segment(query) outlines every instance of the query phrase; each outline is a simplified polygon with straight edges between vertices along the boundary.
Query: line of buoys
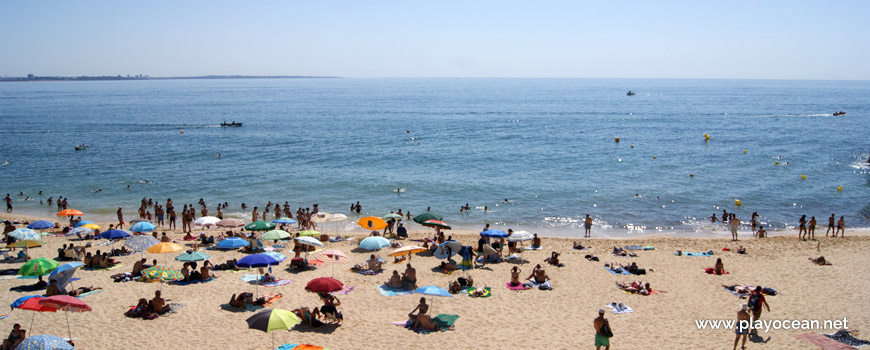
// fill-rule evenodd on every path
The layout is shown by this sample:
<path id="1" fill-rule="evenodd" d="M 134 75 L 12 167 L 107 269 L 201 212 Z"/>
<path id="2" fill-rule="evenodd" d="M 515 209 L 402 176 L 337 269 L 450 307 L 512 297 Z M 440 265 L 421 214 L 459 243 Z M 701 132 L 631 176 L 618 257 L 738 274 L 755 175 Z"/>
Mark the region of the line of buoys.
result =
<path id="1" fill-rule="evenodd" d="M 735 206 L 742 206 L 742 202 L 738 199 L 734 199 L 735 203 Z"/>
<path id="2" fill-rule="evenodd" d="M 841 192 L 843 190 L 844 186 L 843 187 L 842 185 L 838 187 L 837 190 L 839 192 Z"/>
<path id="3" fill-rule="evenodd" d="M 802 174 L 801 173 L 801 178 L 802 180 L 806 180 L 807 179 L 806 175 Z"/>

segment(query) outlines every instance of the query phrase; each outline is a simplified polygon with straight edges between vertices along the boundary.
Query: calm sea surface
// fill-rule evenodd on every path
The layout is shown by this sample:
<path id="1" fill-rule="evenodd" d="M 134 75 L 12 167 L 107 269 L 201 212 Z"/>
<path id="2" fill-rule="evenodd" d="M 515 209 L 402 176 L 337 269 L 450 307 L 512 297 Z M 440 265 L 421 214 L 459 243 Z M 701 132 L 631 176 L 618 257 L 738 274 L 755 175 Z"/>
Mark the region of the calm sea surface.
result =
<path id="1" fill-rule="evenodd" d="M 0 83 L 0 163 L 0 196 L 12 192 L 18 212 L 52 216 L 56 209 L 38 205 L 41 198 L 67 196 L 72 206 L 89 214 L 86 218 L 112 218 L 119 204 L 132 217 L 142 196 L 165 202 L 171 196 L 177 205 L 206 199 L 213 214 L 215 202 L 230 202 L 229 215 L 243 216 L 239 203 L 262 207 L 270 201 L 306 207 L 318 202 L 322 211 L 348 214 L 350 204 L 360 200 L 364 214 L 381 216 L 399 208 L 416 215 L 430 207 L 454 227 L 478 229 L 483 223 L 552 235 L 577 236 L 582 217 L 589 212 L 595 219 L 594 234 L 612 236 L 661 234 L 708 235 L 710 214 L 729 210 L 746 222 L 753 211 L 758 211 L 765 225 L 780 230 L 793 227 L 801 214 L 814 215 L 823 226 L 831 213 L 845 216 L 849 227 L 870 227 L 870 175 L 868 169 L 870 82 L 540 79 L 266 79 L 262 80 L 202 80 Z M 223 120 L 245 122 L 242 128 L 218 128 Z M 354 219 L 326 227 L 352 230 Z M 713 235 L 729 235 L 724 228 L 714 225 Z M 458 213 L 464 203 L 472 205 L 471 213 Z M 75 144 L 88 144 L 86 151 L 74 151 Z M 20 191 L 36 200 L 25 201 Z M 832 117 L 840 109 L 848 115 Z"/>

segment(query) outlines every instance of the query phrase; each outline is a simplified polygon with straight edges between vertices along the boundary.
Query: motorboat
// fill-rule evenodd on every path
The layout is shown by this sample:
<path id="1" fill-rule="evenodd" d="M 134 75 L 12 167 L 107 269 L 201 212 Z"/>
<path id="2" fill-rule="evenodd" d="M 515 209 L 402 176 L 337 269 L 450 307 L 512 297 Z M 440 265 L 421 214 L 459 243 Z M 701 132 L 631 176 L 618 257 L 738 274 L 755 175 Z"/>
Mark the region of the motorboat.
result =
<path id="1" fill-rule="evenodd" d="M 627 92 L 627 96 L 634 96 L 635 94 L 634 92 L 630 90 L 630 91 Z"/>
<path id="2" fill-rule="evenodd" d="M 83 144 L 75 146 L 75 150 L 78 151 L 79 151 L 87 149 L 87 145 Z"/>
<path id="3" fill-rule="evenodd" d="M 242 123 L 240 122 L 236 122 L 234 121 L 230 123 L 228 123 L 225 121 L 220 124 L 221 127 L 241 127 L 242 125 Z"/>
<path id="4" fill-rule="evenodd" d="M 846 112 L 844 111 L 841 111 L 833 113 L 833 116 L 841 116 L 846 115 Z"/>

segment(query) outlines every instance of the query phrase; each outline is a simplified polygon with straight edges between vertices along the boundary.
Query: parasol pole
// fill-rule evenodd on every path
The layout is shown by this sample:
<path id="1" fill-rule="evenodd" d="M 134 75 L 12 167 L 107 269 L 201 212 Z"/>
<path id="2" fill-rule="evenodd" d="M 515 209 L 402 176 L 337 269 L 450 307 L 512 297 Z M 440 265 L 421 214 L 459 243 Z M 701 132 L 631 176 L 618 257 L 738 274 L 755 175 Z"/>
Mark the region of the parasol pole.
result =
<path id="1" fill-rule="evenodd" d="M 68 326 L 68 336 L 70 341 L 72 341 L 71 332 L 71 330 L 69 322 L 68 315 L 69 311 L 67 309 L 65 312 L 67 324 Z"/>
<path id="2" fill-rule="evenodd" d="M 34 318 L 35 316 L 36 311 L 33 311 L 32 318 L 31 317 L 31 322 L 29 330 L 30 330 L 31 334 L 34 334 L 32 327 Z"/>

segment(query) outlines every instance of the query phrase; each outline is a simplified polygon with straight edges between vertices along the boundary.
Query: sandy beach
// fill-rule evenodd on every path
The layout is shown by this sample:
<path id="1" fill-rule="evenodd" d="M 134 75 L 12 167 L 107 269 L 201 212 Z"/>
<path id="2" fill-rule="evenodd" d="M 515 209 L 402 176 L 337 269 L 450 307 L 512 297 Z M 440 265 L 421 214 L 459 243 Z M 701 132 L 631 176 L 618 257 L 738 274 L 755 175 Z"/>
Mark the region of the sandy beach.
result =
<path id="1" fill-rule="evenodd" d="M 276 345 L 288 343 L 320 345 L 330 349 L 413 348 L 454 348 L 559 349 L 594 348 L 592 321 L 601 307 L 612 302 L 623 302 L 635 311 L 625 314 L 606 313 L 615 335 L 611 340 L 612 349 L 729 349 L 734 339 L 734 330 L 698 330 L 695 320 L 734 319 L 741 304 L 746 302 L 723 289 L 722 284 L 749 284 L 775 288 L 780 294 L 766 298 L 771 310 L 761 317 L 770 320 L 848 320 L 849 330 L 863 330 L 870 320 L 866 292 L 870 273 L 861 268 L 870 260 L 865 251 L 870 242 L 870 235 L 847 231 L 847 238 L 825 238 L 823 230 L 818 236 L 820 253 L 814 241 L 798 241 L 795 235 L 753 239 L 750 232 L 742 232 L 739 243 L 723 239 L 684 238 L 584 239 L 590 250 L 572 250 L 570 239 L 544 238 L 542 250 L 524 252 L 526 264 L 504 262 L 469 271 L 477 286 L 485 284 L 493 289 L 491 298 L 474 298 L 461 294 L 435 300 L 430 313 L 459 315 L 454 330 L 421 335 L 391 323 L 404 320 L 417 303 L 419 295 L 381 296 L 376 286 L 387 280 L 393 269 L 404 270 L 404 264 L 386 263 L 386 272 L 371 277 L 349 271 L 350 266 L 363 263 L 370 253 L 354 252 L 354 241 L 325 244 L 327 249 L 338 249 L 352 257 L 350 263 L 335 265 L 333 277 L 354 288 L 347 295 L 338 295 L 345 318 L 343 325 L 312 328 L 301 325 L 274 334 Z M 149 321 L 124 317 L 123 313 L 140 298 L 150 298 L 161 285 L 137 282 L 114 283 L 109 276 L 130 270 L 140 254 L 117 258 L 124 264 L 112 270 L 77 271 L 75 286 L 103 286 L 102 292 L 82 298 L 94 311 L 68 314 L 77 348 L 90 349 L 132 348 L 137 349 L 170 348 L 197 349 L 269 349 L 272 343 L 272 335 L 249 329 L 244 321 L 254 313 L 234 313 L 220 309 L 233 293 L 254 292 L 255 286 L 240 280 L 244 273 L 216 271 L 217 279 L 210 283 L 181 286 L 162 284 L 163 296 L 171 302 L 185 304 L 177 313 Z M 260 294 L 279 292 L 284 295 L 272 307 L 290 310 L 302 306 L 320 306 L 317 296 L 304 290 L 305 283 L 314 278 L 333 275 L 333 266 L 327 265 L 299 273 L 289 272 L 286 262 L 273 269 L 275 276 L 294 281 L 279 287 L 259 287 Z M 793 336 L 802 333 L 832 333 L 836 330 L 773 330 L 760 332 L 761 338 L 747 342 L 747 349 L 816 349 Z M 512 291 L 506 288 L 512 266 L 519 266 L 526 277 L 537 263 L 543 264 L 555 289 Z M 449 282 L 465 275 L 461 270 L 449 275 L 431 270 L 441 262 L 432 256 L 414 256 L 411 262 L 418 272 L 418 285 L 434 285 L 446 288 Z M 45 333 L 66 336 L 68 330 L 62 313 L 37 313 L 30 334 Z M 614 283 L 641 280 L 666 293 L 643 296 L 621 292 Z M 605 270 L 604 264 L 613 261 L 627 264 L 633 261 L 648 271 L 645 276 L 615 275 Z M 3 279 L 0 286 L 5 291 L 0 301 L 7 305 L 21 296 L 35 294 L 9 291 L 12 287 L 35 283 L 33 279 Z M 59 246 L 70 242 L 66 237 L 45 237 L 46 246 L 29 250 L 31 257 L 55 257 Z M 33 312 L 14 309 L 0 323 L 0 330 L 9 331 L 16 322 L 28 329 Z M 611 256 L 613 246 L 652 245 L 656 250 L 637 251 L 634 258 Z M 180 269 L 181 263 L 172 259 L 178 253 L 167 256 L 145 253 L 143 257 Z M 476 245 L 477 232 L 446 232 L 465 245 Z M 711 267 L 719 256 L 729 274 L 720 276 L 705 274 L 703 268 Z M 553 251 L 560 252 L 564 267 L 548 266 L 542 261 Z M 233 253 L 209 250 L 212 262 L 219 263 L 231 258 Z M 713 257 L 674 256 L 676 250 L 687 252 L 715 251 Z M 806 259 L 824 255 L 833 266 L 815 266 Z M 411 240 L 430 236 L 432 232 L 411 230 Z M 33 220 L 37 218 L 4 213 L 2 219 Z M 19 268 L 23 263 L 3 263 L 3 269 Z M 182 245 L 180 231 L 167 231 Z M 740 255 L 733 252 L 742 244 L 749 254 Z M 590 253 L 601 259 L 593 263 L 583 258 Z M 385 248 L 374 253 L 384 257 L 393 249 Z M 204 232 L 217 235 L 223 230 L 213 229 Z M 361 230 L 347 235 L 362 237 Z"/>

